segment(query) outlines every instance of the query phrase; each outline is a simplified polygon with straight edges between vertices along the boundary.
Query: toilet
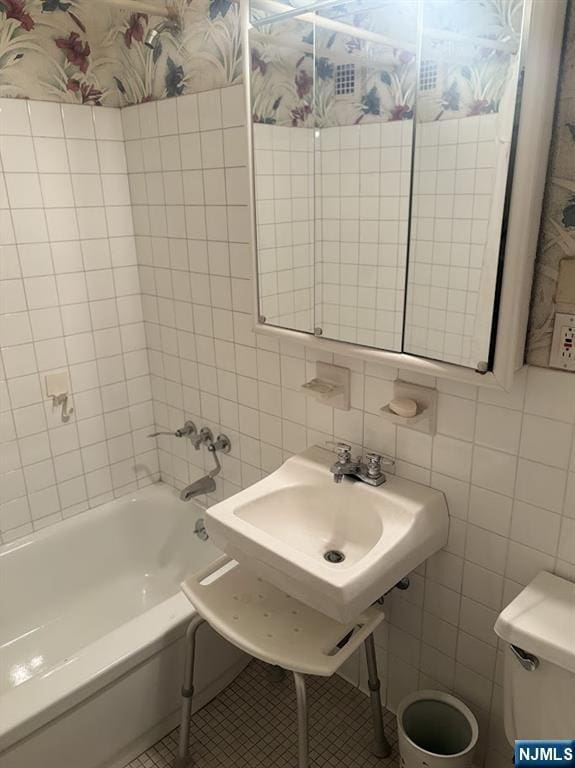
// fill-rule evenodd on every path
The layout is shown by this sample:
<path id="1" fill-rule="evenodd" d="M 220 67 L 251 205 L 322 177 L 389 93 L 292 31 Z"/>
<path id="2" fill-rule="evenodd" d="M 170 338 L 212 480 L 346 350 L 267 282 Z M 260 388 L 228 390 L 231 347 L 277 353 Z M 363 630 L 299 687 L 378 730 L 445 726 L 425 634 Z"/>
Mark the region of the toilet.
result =
<path id="1" fill-rule="evenodd" d="M 504 720 L 507 739 L 513 746 L 516 739 L 535 740 L 572 739 L 575 733 L 575 584 L 564 579 L 542 571 L 500 614 L 495 624 L 495 632 L 505 642 L 504 675 Z"/>

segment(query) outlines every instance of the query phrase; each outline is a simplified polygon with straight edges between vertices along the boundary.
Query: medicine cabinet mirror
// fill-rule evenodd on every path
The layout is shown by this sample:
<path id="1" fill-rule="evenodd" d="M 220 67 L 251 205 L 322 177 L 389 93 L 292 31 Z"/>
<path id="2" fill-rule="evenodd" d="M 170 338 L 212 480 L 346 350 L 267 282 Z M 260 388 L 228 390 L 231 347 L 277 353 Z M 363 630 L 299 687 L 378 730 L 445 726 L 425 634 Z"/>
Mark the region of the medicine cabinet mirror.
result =
<path id="1" fill-rule="evenodd" d="M 546 23 L 542 0 L 322 0 L 296 2 L 253 0 L 245 3 L 248 97 L 250 115 L 258 329 L 295 338 L 319 338 L 327 350 L 329 341 L 345 342 L 353 353 L 381 352 L 380 359 L 435 372 L 452 369 L 463 375 L 494 374 L 497 347 L 513 357 L 507 368 L 516 367 L 517 341 L 503 342 L 496 331 L 503 321 L 521 336 L 523 320 L 501 310 L 503 277 L 518 268 L 511 255 L 508 259 L 510 202 L 527 213 L 540 207 L 544 172 L 532 161 L 529 185 L 511 195 L 519 138 L 525 163 L 530 150 L 547 152 L 551 118 L 540 114 L 550 96 L 539 94 L 538 128 L 519 126 L 526 108 L 522 86 L 529 54 L 532 73 L 543 51 L 559 39 L 563 9 L 557 3 Z M 529 256 L 515 274 L 517 285 L 527 292 L 532 261 Z M 555 88 L 558 55 L 549 53 L 543 74 Z"/>

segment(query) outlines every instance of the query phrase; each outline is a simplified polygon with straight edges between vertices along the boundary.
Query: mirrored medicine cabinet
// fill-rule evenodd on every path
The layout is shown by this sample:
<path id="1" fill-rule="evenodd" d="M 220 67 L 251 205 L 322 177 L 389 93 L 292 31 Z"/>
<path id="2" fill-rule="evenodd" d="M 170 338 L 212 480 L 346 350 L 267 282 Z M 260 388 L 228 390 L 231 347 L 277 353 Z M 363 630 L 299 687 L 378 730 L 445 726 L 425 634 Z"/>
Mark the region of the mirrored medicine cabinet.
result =
<path id="1" fill-rule="evenodd" d="M 531 0 L 321 0 L 315 1 L 242 0 L 249 108 L 257 297 L 255 310 L 257 330 L 438 375 L 508 387 L 522 355 L 559 60 L 565 4 Z"/>

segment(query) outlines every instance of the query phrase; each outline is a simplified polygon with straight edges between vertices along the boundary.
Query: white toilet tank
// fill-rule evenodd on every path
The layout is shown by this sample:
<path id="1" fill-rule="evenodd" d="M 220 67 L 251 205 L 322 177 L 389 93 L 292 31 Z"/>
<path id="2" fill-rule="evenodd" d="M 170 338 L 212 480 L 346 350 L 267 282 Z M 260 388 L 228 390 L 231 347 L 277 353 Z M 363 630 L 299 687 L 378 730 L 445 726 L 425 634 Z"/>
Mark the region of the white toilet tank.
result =
<path id="1" fill-rule="evenodd" d="M 573 739 L 575 732 L 575 584 L 546 572 L 542 572 L 502 611 L 495 624 L 495 632 L 505 643 L 504 702 L 505 733 L 512 746 L 515 739 Z"/>

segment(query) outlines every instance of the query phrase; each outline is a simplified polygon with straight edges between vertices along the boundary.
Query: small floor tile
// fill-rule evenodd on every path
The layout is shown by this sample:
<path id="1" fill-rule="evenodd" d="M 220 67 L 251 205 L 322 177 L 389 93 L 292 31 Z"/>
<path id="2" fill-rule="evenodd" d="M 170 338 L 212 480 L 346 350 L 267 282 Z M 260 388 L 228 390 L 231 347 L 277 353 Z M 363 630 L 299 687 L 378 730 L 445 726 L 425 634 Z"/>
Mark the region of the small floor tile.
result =
<path id="1" fill-rule="evenodd" d="M 272 681 L 267 665 L 253 660 L 231 685 L 192 718 L 191 741 L 194 768 L 295 768 L 297 764 L 297 739 L 295 694 L 292 675 L 279 682 Z M 370 703 L 367 697 L 340 677 L 334 676 L 328 679 L 307 677 L 308 693 L 310 750 L 310 768 L 398 768 L 396 723 L 394 715 L 384 709 L 384 726 L 393 751 L 389 759 L 379 759 L 371 754 L 372 734 Z M 128 764 L 125 768 L 172 768 L 177 751 L 178 729 L 176 729 Z"/>

